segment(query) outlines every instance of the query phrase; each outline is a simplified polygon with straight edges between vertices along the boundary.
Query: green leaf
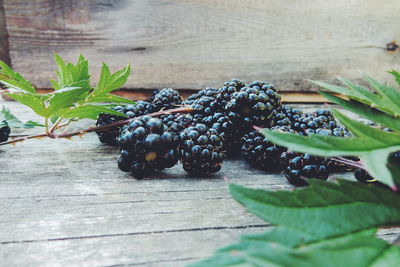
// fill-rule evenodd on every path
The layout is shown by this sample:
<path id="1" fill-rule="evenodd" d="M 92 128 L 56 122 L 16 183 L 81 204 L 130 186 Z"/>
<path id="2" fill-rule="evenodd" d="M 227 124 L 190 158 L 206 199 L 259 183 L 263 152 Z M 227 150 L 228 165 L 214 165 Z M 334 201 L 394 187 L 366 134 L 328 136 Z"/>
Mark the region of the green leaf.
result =
<path id="1" fill-rule="evenodd" d="M 397 71 L 393 70 L 388 72 L 392 75 L 393 75 L 398 85 L 400 86 L 400 73 Z"/>
<path id="2" fill-rule="evenodd" d="M 390 266 L 400 260 L 400 247 L 391 245 L 375 237 L 376 226 L 393 225 L 400 223 L 400 196 L 378 187 L 349 181 L 339 180 L 337 184 L 318 180 L 311 180 L 309 187 L 293 191 L 279 191 L 275 192 L 264 190 L 250 189 L 235 185 L 230 185 L 231 194 L 251 212 L 278 226 L 264 233 L 242 236 L 240 243 L 220 249 L 209 259 L 196 263 L 190 266 L 322 266 L 379 266 L 383 264 Z"/>
<path id="3" fill-rule="evenodd" d="M 50 99 L 48 107 L 48 116 L 52 116 L 56 114 L 63 109 L 75 106 L 76 102 L 85 98 L 88 94 L 89 90 L 87 89 L 73 87 L 71 88 L 63 88 L 56 91 L 52 93 L 49 93 L 53 96 Z"/>
<path id="4" fill-rule="evenodd" d="M 37 91 L 36 90 L 32 84 L 18 73 L 13 71 L 6 63 L 0 60 L 0 82 L 1 82 L 8 87 L 8 85 L 12 85 L 12 86 L 28 92 L 34 93 Z"/>
<path id="5" fill-rule="evenodd" d="M 92 97 L 90 100 L 86 101 L 89 103 L 94 102 L 104 102 L 119 103 L 134 104 L 135 102 L 131 100 L 118 96 L 111 94 L 106 94 L 104 95 Z"/>
<path id="6" fill-rule="evenodd" d="M 95 120 L 99 114 L 104 113 L 123 117 L 127 116 L 123 113 L 118 112 L 109 108 L 99 105 L 84 105 L 86 106 L 82 106 L 69 110 L 61 115 L 62 117 L 67 118 L 77 118 L 81 119 L 84 118 L 93 119 Z"/>
<path id="7" fill-rule="evenodd" d="M 54 89 L 57 90 L 64 88 L 71 87 L 79 87 L 86 90 L 90 90 L 90 76 L 88 66 L 88 62 L 81 54 L 76 65 L 70 63 L 65 63 L 63 59 L 57 54 L 54 54 L 56 63 L 58 67 L 58 71 L 55 72 L 58 78 L 58 82 L 54 81 L 51 81 Z"/>
<path id="8" fill-rule="evenodd" d="M 1 111 L 0 112 L 0 126 L 3 121 L 6 121 L 8 125 L 9 126 L 13 128 L 32 128 L 38 126 L 43 127 L 43 125 L 42 124 L 31 121 L 23 122 L 19 120 L 16 116 L 11 113 L 9 109 L 4 106 L 3 106 Z"/>
<path id="9" fill-rule="evenodd" d="M 230 189 L 232 196 L 250 211 L 265 220 L 273 224 L 295 229 L 307 234 L 316 240 L 385 225 L 394 225 L 400 223 L 400 196 L 385 189 L 374 186 L 369 186 L 354 182 L 343 180 L 339 180 L 335 183 L 327 182 L 312 179 L 309 180 L 310 186 L 290 192 L 291 191 L 271 191 L 247 188 L 235 185 L 230 185 Z M 370 216 L 375 213 L 377 216 Z"/>
<path id="10" fill-rule="evenodd" d="M 351 111 L 370 120 L 380 124 L 391 129 L 400 131 L 400 120 L 399 120 L 388 114 L 378 110 L 374 109 L 369 106 L 359 102 L 352 100 L 348 101 L 327 92 L 320 91 L 319 93 L 327 99 L 332 102 L 337 104 L 341 106 L 347 110 Z"/>
<path id="11" fill-rule="evenodd" d="M 107 65 L 103 63 L 102 71 L 101 72 L 100 79 L 96 87 L 90 96 L 89 98 L 90 102 L 92 98 L 107 94 L 114 90 L 121 88 L 126 82 L 130 74 L 130 65 L 118 71 L 113 74 L 111 74 L 109 69 Z"/>
<path id="12" fill-rule="evenodd" d="M 9 96 L 15 100 L 31 108 L 34 112 L 40 116 L 45 117 L 47 116 L 47 111 L 45 105 L 40 96 L 36 96 L 31 94 L 26 94 L 12 93 L 7 95 Z"/>
<path id="13" fill-rule="evenodd" d="M 243 241 L 239 243 L 220 250 L 210 259 L 191 265 L 192 267 L 211 266 L 296 266 L 302 267 L 317 266 L 350 266 L 354 267 L 377 266 L 396 266 L 400 259 L 400 247 L 391 245 L 379 239 L 374 236 L 375 229 L 362 231 L 349 235 L 341 236 L 321 241 L 311 244 L 305 244 L 300 247 L 292 248 L 286 246 L 280 243 L 269 242 L 268 240 L 250 241 Z"/>

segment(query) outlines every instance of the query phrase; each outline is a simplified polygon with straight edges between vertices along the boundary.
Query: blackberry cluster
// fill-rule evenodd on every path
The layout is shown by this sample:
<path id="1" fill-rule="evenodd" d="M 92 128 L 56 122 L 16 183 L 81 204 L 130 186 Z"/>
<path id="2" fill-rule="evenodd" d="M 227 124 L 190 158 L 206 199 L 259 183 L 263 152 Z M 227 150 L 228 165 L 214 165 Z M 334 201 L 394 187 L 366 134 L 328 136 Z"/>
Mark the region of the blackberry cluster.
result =
<path id="1" fill-rule="evenodd" d="M 157 111 L 163 109 L 170 109 L 175 107 L 181 104 L 182 103 L 182 99 L 178 91 L 175 90 L 171 88 L 163 88 L 156 95 L 155 93 L 154 99 L 152 103 Z"/>
<path id="2" fill-rule="evenodd" d="M 8 140 L 10 133 L 11 132 L 10 127 L 9 127 L 7 122 L 6 121 L 2 121 L 0 124 L 0 142 L 4 142 Z"/>
<path id="3" fill-rule="evenodd" d="M 296 117 L 293 124 L 293 129 L 302 134 L 307 135 L 317 133 L 318 129 L 334 129 L 338 127 L 337 123 L 331 114 L 328 110 L 320 110 L 313 113 L 307 113 L 302 115 L 304 116 Z"/>
<path id="4" fill-rule="evenodd" d="M 304 114 L 300 111 L 301 110 L 295 109 L 287 105 L 282 105 L 282 106 L 274 111 L 274 114 L 272 120 L 272 126 L 286 126 L 293 127 L 294 123 Z"/>
<path id="5" fill-rule="evenodd" d="M 232 155 L 239 150 L 240 146 L 240 138 L 242 134 L 239 126 L 232 123 L 232 121 L 225 114 L 218 112 L 203 118 L 195 120 L 198 122 L 206 125 L 207 127 L 215 129 L 217 131 L 223 142 L 223 149 L 227 155 Z"/>
<path id="6" fill-rule="evenodd" d="M 134 177 L 140 178 L 147 174 L 148 174 L 155 170 L 161 170 L 172 167 L 179 161 L 179 153 L 178 148 L 179 142 L 179 138 L 176 134 L 169 132 L 167 128 L 160 119 L 145 116 L 141 118 L 133 121 L 126 127 L 125 127 L 118 139 L 118 144 L 121 150 L 120 156 L 118 160 L 118 165 L 121 170 L 125 172 L 131 172 Z"/>
<path id="7" fill-rule="evenodd" d="M 287 179 L 291 184 L 298 186 L 304 186 L 308 185 L 306 180 L 310 178 L 316 178 L 321 180 L 325 180 L 328 178 L 329 174 L 325 164 L 326 159 L 307 154 L 296 156 L 289 160 L 289 164 L 287 168 L 286 168 L 284 172 Z"/>
<path id="8" fill-rule="evenodd" d="M 231 95 L 231 99 L 226 106 L 226 110 L 230 113 L 227 114 L 238 116 L 239 120 L 248 127 L 255 125 L 265 127 L 269 127 L 271 124 L 272 118 L 276 109 L 280 107 L 281 103 L 281 96 L 277 92 L 273 85 L 263 82 L 253 82 L 248 87 L 244 87 Z"/>
<path id="9" fill-rule="evenodd" d="M 251 165 L 263 170 L 268 171 L 282 171 L 286 165 L 284 160 L 281 159 L 281 155 L 288 150 L 284 147 L 278 146 L 274 144 L 270 141 L 258 131 L 252 131 L 244 136 L 242 139 L 243 144 L 241 149 L 243 158 Z M 278 126 L 270 128 L 272 131 L 285 132 L 290 132 L 294 133 L 294 131 L 288 127 L 284 126 Z"/>
<path id="10" fill-rule="evenodd" d="M 112 108 L 114 110 L 124 114 L 129 118 L 133 118 L 151 113 L 154 111 L 154 107 L 151 103 L 144 101 L 138 101 L 133 105 L 119 106 Z M 120 132 L 121 127 L 112 127 L 100 131 L 96 131 L 99 138 L 100 142 L 113 146 L 117 146 L 117 138 Z M 108 114 L 100 114 L 97 119 L 96 126 L 102 126 L 126 119 L 125 117 L 112 115 Z"/>
<path id="11" fill-rule="evenodd" d="M 218 94 L 216 95 L 216 99 L 219 104 L 223 107 L 227 106 L 226 105 L 230 100 L 233 93 L 237 92 L 244 87 L 245 87 L 245 83 L 243 81 L 236 78 L 234 78 L 224 83 L 224 86 L 218 90 Z"/>
<path id="12" fill-rule="evenodd" d="M 180 135 L 181 142 L 180 149 L 181 160 L 184 170 L 190 174 L 202 176 L 208 176 L 213 173 L 218 172 L 221 168 L 223 159 L 224 159 L 222 138 L 218 134 L 217 130 L 210 128 L 203 124 L 197 124 L 185 129 Z"/>

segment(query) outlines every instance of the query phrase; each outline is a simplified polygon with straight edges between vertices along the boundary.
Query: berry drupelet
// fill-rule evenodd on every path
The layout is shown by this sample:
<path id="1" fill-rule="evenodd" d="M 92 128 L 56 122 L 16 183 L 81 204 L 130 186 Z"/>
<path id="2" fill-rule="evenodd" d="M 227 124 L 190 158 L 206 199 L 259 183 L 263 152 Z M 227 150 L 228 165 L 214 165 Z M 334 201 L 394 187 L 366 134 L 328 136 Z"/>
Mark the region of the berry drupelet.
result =
<path id="1" fill-rule="evenodd" d="M 175 90 L 171 88 L 162 88 L 154 97 L 154 99 L 152 103 L 154 106 L 156 111 L 158 111 L 162 109 L 170 109 L 174 108 L 182 103 L 182 99 L 178 91 Z"/>
<path id="2" fill-rule="evenodd" d="M 10 133 L 11 132 L 10 127 L 9 127 L 7 122 L 6 121 L 2 121 L 0 124 L 0 142 L 4 142 L 8 140 Z"/>
<path id="3" fill-rule="evenodd" d="M 117 116 L 108 114 L 100 114 L 97 119 L 96 126 L 102 126 L 113 123 L 117 121 L 124 120 L 128 118 L 132 118 L 148 114 L 154 112 L 154 107 L 151 103 L 144 101 L 137 101 L 136 104 L 129 105 L 123 106 L 118 106 L 111 109 L 126 114 L 127 118 L 121 116 Z M 100 131 L 96 131 L 99 138 L 100 142 L 110 145 L 117 146 L 117 138 L 120 132 L 121 127 L 112 127 Z"/>
<path id="4" fill-rule="evenodd" d="M 241 150 L 242 155 L 245 160 L 251 165 L 262 170 L 269 171 L 281 171 L 287 166 L 287 162 L 281 160 L 281 155 L 288 150 L 284 147 L 278 146 L 274 144 L 258 131 L 252 131 L 244 136 L 242 139 L 243 144 Z M 290 132 L 294 133 L 294 131 L 288 127 L 284 126 L 278 126 L 270 128 L 272 131 L 283 132 Z"/>
<path id="5" fill-rule="evenodd" d="M 289 160 L 289 165 L 284 172 L 287 179 L 291 184 L 298 186 L 304 186 L 308 185 L 306 180 L 310 178 L 314 178 L 322 180 L 326 180 L 329 175 L 327 168 L 325 164 L 325 159 L 307 154 L 303 154 L 305 155 L 300 155 L 293 158 Z"/>
<path id="6" fill-rule="evenodd" d="M 183 165 L 183 169 L 191 175 L 202 176 L 208 176 L 220 170 L 224 159 L 222 138 L 218 134 L 217 130 L 210 128 L 203 124 L 198 123 L 194 126 L 186 128 L 180 135 L 181 142 L 180 147 L 180 151 L 181 161 Z"/>
<path id="7" fill-rule="evenodd" d="M 118 139 L 118 144 L 121 150 L 120 156 L 118 160 L 118 165 L 121 170 L 127 172 L 131 172 L 133 177 L 141 178 L 145 175 L 150 173 L 155 170 L 162 170 L 166 168 L 170 168 L 177 164 L 179 157 L 178 144 L 179 146 L 179 139 L 178 135 L 167 131 L 167 128 L 160 119 L 144 116 L 142 118 L 132 121 L 121 133 Z"/>
<path id="8" fill-rule="evenodd" d="M 250 128 L 253 125 L 264 127 L 269 127 L 271 124 L 272 118 L 274 114 L 274 110 L 277 110 L 281 104 L 281 96 L 277 92 L 273 85 L 266 83 L 254 82 L 251 84 L 262 84 L 262 87 L 255 85 L 252 87 L 244 87 L 239 91 L 232 94 L 231 99 L 226 106 L 227 111 L 238 116 L 240 121 Z"/>

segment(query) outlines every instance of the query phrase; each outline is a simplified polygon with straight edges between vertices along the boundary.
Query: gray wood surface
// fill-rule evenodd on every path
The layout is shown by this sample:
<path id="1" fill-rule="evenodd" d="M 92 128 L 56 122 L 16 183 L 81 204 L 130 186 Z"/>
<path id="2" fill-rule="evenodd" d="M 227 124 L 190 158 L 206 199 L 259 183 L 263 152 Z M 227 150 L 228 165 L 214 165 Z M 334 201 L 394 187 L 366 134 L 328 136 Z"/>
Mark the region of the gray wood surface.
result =
<path id="1" fill-rule="evenodd" d="M 400 68 L 399 51 L 386 51 L 386 44 L 400 39 L 400 29 L 397 24 L 400 11 L 400 2 L 396 0 L 338 0 L 334 1 L 316 0 L 254 0 L 250 1 L 236 0 L 195 0 L 188 1 L 166 0 L 89 0 L 85 1 L 43 0 L 4 0 L 10 44 L 10 55 L 15 68 L 41 87 L 50 87 L 49 78 L 54 76 L 53 51 L 60 53 L 63 57 L 75 61 L 80 52 L 89 58 L 94 77 L 98 76 L 102 61 L 109 63 L 114 70 L 130 62 L 133 66 L 134 74 L 127 84 L 128 88 L 155 88 L 168 87 L 198 89 L 208 86 L 218 87 L 226 80 L 236 76 L 248 81 L 265 79 L 273 82 L 284 90 L 308 90 L 312 86 L 303 79 L 324 80 L 330 82 L 336 74 L 353 80 L 359 78 L 358 70 L 362 70 L 379 79 L 389 79 L 384 70 Z"/>
<path id="2" fill-rule="evenodd" d="M 180 165 L 142 180 L 134 180 L 116 167 L 117 149 L 101 145 L 93 133 L 81 137 L 75 137 L 70 140 L 32 140 L 19 144 L 0 148 L 0 266 L 118 266 L 122 265 L 157 266 L 180 266 L 208 256 L 217 248 L 238 241 L 239 234 L 261 232 L 271 226 L 249 213 L 230 197 L 224 177 L 235 183 L 248 186 L 275 190 L 292 188 L 281 174 L 267 174 L 253 169 L 241 160 L 228 160 L 219 174 L 209 179 L 191 178 L 183 172 Z M 35 116 L 15 102 L 6 102 L 7 106 L 22 118 L 31 120 Z M 385 229 L 380 232 L 381 238 L 391 241 L 400 233 L 399 229 Z M 353 179 L 351 173 L 340 177 Z"/>

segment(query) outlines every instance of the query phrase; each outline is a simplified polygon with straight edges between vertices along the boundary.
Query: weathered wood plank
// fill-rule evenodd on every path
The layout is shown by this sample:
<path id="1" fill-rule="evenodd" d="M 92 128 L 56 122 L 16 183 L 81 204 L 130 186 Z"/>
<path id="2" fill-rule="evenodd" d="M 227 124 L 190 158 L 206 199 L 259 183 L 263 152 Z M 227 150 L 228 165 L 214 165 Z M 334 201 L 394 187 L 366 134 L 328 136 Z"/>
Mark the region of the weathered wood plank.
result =
<path id="1" fill-rule="evenodd" d="M 285 90 L 308 90 L 312 86 L 304 81 L 305 77 L 331 82 L 335 74 L 353 79 L 359 78 L 358 70 L 362 70 L 380 79 L 388 79 L 385 70 L 400 67 L 398 51 L 386 51 L 386 44 L 394 40 L 400 40 L 400 30 L 397 24 L 400 5 L 397 0 L 379 1 L 340 0 L 336 1 L 311 0 L 255 0 L 251 1 L 231 0 L 217 1 L 209 0 L 183 1 L 169 0 L 139 1 L 115 0 L 104 1 L 96 0 L 85 1 L 39 0 L 7 0 L 5 4 L 7 27 L 10 34 L 10 53 L 15 68 L 41 87 L 50 87 L 48 79 L 53 76 L 52 52 L 56 51 L 69 60 L 75 60 L 79 53 L 86 55 L 90 60 L 94 77 L 98 76 L 102 61 L 109 62 L 113 70 L 131 61 L 134 68 L 134 75 L 126 86 L 130 88 L 152 88 L 171 87 L 197 89 L 209 86 L 221 86 L 222 82 L 234 76 L 250 81 L 264 79 L 271 80 Z"/>

